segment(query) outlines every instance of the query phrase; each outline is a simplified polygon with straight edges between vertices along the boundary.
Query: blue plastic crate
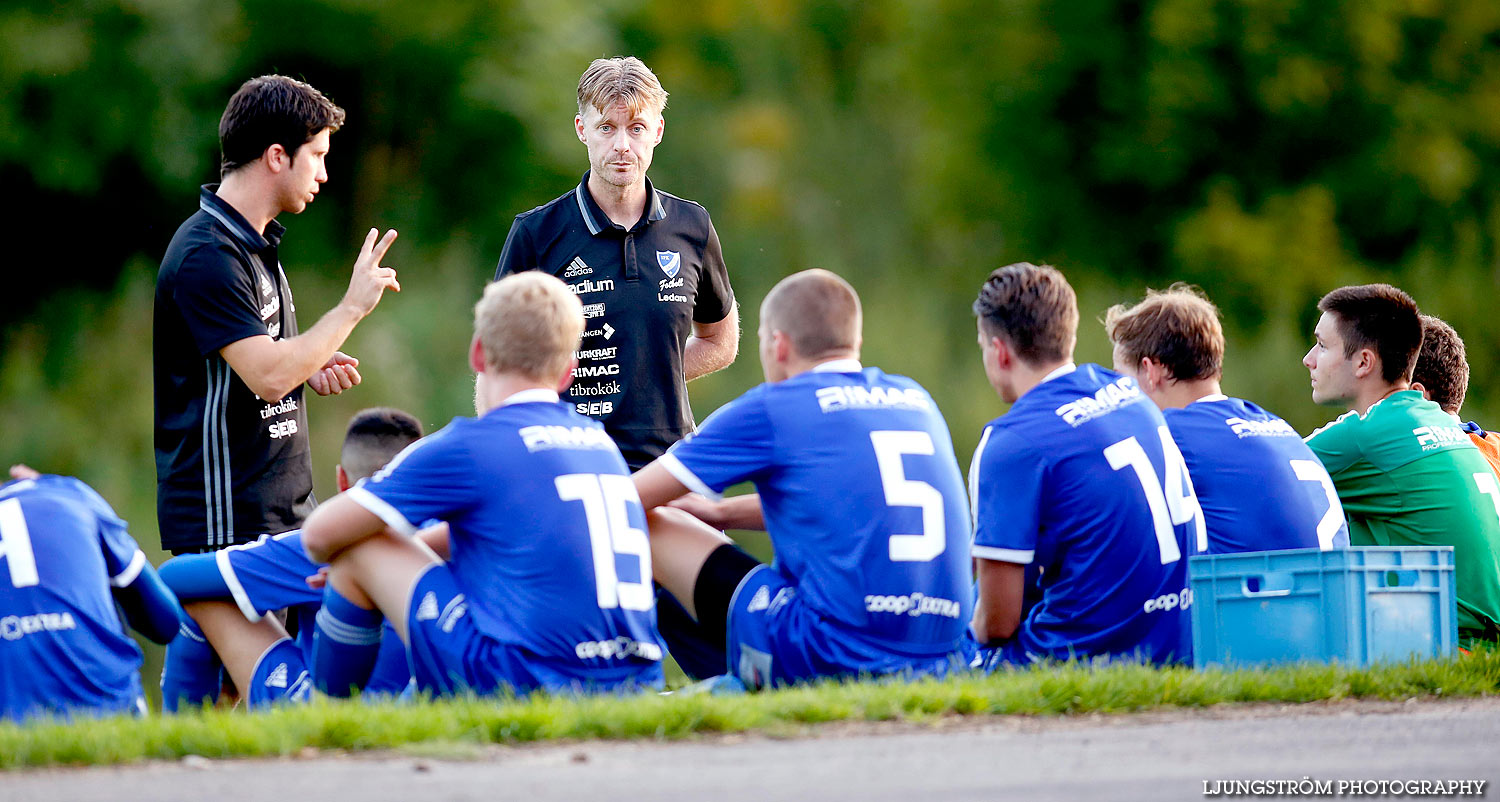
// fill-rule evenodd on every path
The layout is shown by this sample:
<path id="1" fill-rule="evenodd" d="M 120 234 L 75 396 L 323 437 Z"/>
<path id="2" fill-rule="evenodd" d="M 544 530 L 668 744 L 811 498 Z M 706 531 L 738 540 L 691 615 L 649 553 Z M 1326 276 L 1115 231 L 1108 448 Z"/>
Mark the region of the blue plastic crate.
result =
<path id="1" fill-rule="evenodd" d="M 1454 591 L 1454 558 L 1452 546 L 1434 547 L 1363 547 L 1330 551 L 1310 549 L 1195 556 L 1189 560 L 1194 665 L 1249 665 L 1306 661 L 1367 665 L 1374 662 L 1451 655 L 1457 646 L 1456 597 Z"/>

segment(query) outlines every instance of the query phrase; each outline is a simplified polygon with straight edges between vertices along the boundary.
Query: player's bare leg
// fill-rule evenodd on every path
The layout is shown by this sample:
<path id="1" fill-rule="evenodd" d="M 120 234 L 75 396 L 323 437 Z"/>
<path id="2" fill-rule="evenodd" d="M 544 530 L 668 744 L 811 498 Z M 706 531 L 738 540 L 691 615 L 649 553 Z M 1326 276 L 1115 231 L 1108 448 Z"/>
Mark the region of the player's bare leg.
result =
<path id="1" fill-rule="evenodd" d="M 381 611 L 404 641 L 408 638 L 407 619 L 410 592 L 414 583 L 429 566 L 442 561 L 432 550 L 417 540 L 383 531 L 338 554 L 330 564 L 329 583 L 344 598 L 362 608 Z"/>
<path id="2" fill-rule="evenodd" d="M 236 688 L 247 695 L 258 662 L 268 649 L 278 642 L 289 637 L 284 627 L 273 616 L 267 616 L 256 622 L 250 622 L 234 603 L 216 601 L 197 601 L 183 604 L 184 611 L 196 621 L 211 645 L 220 657 Z"/>
<path id="3" fill-rule="evenodd" d="M 660 507 L 648 512 L 647 519 L 651 544 L 652 573 L 654 579 L 678 599 L 694 618 L 698 618 L 694 603 L 694 593 L 700 574 L 709 556 L 721 546 L 733 543 L 727 536 L 688 513 L 674 508 Z"/>

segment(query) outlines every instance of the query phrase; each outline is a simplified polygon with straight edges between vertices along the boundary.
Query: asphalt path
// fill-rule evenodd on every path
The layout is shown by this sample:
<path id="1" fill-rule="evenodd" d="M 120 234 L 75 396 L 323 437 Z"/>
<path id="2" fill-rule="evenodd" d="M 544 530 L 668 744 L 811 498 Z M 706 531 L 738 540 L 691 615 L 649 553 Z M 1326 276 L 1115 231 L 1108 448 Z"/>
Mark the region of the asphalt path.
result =
<path id="1" fill-rule="evenodd" d="M 789 799 L 912 802 L 919 800 L 1202 800 L 1224 780 L 1360 781 L 1485 780 L 1485 797 L 1498 798 L 1490 786 L 1500 774 L 1500 698 L 1442 702 L 1313 704 L 1296 706 L 1243 706 L 1132 715 L 1053 718 L 1009 717 L 947 719 L 930 724 L 836 724 L 810 728 L 797 737 L 721 736 L 678 742 L 592 742 L 513 747 L 421 746 L 407 752 L 352 755 L 306 755 L 291 759 L 214 761 L 198 758 L 118 768 L 64 769 L 0 774 L 0 800 L 143 800 L 208 802 L 332 800 L 358 802 L 469 800 L 710 800 L 728 802 Z M 1417 798 L 1399 790 L 1392 798 Z"/>

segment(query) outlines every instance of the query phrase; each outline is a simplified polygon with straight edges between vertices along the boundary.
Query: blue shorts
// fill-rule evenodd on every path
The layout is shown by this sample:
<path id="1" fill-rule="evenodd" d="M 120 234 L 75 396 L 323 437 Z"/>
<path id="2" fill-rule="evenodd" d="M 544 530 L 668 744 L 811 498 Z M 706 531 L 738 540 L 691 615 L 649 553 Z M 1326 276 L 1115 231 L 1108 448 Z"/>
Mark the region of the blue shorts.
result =
<path id="1" fill-rule="evenodd" d="M 254 542 L 225 548 L 214 555 L 218 569 L 235 603 L 248 620 L 257 621 L 267 612 L 305 605 L 321 605 L 323 592 L 308 587 L 306 578 L 316 573 L 323 566 L 309 559 L 303 547 L 300 529 L 274 536 L 263 536 Z"/>
<path id="2" fill-rule="evenodd" d="M 257 661 L 248 690 L 242 688 L 249 710 L 260 710 L 284 703 L 302 703 L 309 699 L 313 691 L 313 685 L 302 650 L 291 638 L 283 638 L 270 646 Z"/>
<path id="3" fill-rule="evenodd" d="M 730 602 L 727 631 L 728 669 L 750 688 L 770 687 L 826 677 L 851 676 L 941 676 L 970 667 L 974 655 L 972 641 L 967 639 L 941 654 L 913 654 L 882 647 L 857 636 L 837 631 L 826 623 L 826 618 L 798 600 L 796 585 L 770 566 L 761 565 L 744 577 Z"/>
<path id="4" fill-rule="evenodd" d="M 407 622 L 408 626 L 407 653 L 416 690 L 437 695 L 473 694 L 486 695 L 507 689 L 521 695 L 534 690 L 600 692 L 625 692 L 662 685 L 662 670 L 659 662 L 644 670 L 634 669 L 582 680 L 572 673 L 545 665 L 520 649 L 481 632 L 468 612 L 468 604 L 447 563 L 436 563 L 426 568 L 414 583 L 408 598 Z"/>

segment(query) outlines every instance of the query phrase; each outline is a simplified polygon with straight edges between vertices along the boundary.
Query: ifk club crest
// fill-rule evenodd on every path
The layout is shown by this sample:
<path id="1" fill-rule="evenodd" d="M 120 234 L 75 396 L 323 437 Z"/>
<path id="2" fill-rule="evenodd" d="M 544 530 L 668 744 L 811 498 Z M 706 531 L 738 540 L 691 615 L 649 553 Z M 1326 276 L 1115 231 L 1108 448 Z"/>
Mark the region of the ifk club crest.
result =
<path id="1" fill-rule="evenodd" d="M 659 265 L 669 279 L 677 276 L 680 270 L 680 256 L 678 252 L 672 251 L 657 251 L 656 255 Z"/>

